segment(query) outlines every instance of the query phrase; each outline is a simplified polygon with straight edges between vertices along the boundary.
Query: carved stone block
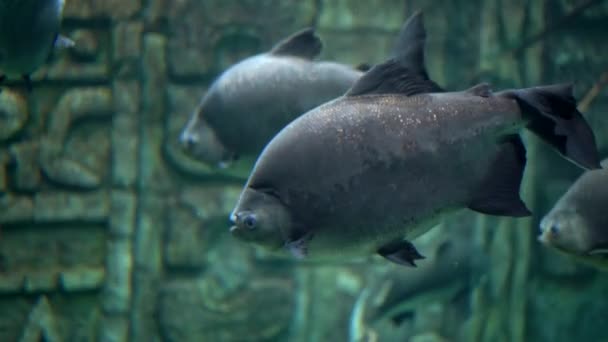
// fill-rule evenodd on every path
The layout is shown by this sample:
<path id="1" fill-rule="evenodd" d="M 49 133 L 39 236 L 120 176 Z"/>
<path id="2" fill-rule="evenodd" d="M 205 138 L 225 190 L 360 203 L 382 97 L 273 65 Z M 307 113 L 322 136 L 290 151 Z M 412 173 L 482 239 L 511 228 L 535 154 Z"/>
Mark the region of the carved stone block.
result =
<path id="1" fill-rule="evenodd" d="M 103 291 L 103 309 L 105 313 L 112 314 L 125 314 L 129 312 L 131 299 L 131 273 L 133 260 L 132 259 L 132 243 L 127 239 L 117 239 L 108 241 L 108 249 L 106 259 L 106 282 Z"/>

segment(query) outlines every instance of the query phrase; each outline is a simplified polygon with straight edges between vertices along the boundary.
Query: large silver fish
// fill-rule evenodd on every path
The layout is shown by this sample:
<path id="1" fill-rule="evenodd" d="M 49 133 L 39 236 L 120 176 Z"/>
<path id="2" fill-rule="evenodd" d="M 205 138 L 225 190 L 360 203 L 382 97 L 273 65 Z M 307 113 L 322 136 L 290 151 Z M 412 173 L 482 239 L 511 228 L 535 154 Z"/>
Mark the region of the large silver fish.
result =
<path id="1" fill-rule="evenodd" d="M 348 257 L 377 253 L 392 261 L 407 265 L 422 257 L 409 241 L 430 229 L 442 215 L 465 208 L 488 214 L 519 217 L 531 214 L 518 194 L 526 161 L 525 149 L 517 133 L 527 127 L 567 157 L 586 169 L 600 168 L 593 133 L 578 110 L 569 85 L 554 85 L 493 93 L 483 84 L 461 92 L 432 93 L 438 86 L 427 78 L 423 60 L 424 27 L 419 15 L 410 20 L 419 21 L 418 30 L 410 32 L 418 43 L 405 46 L 402 53 L 368 71 L 346 95 L 309 111 L 285 127 L 266 147 L 259 158 L 231 215 L 231 232 L 237 238 L 275 250 L 288 250 L 297 256 L 321 257 L 326 256 Z"/>
<path id="2" fill-rule="evenodd" d="M 344 94 L 363 73 L 349 66 L 325 61 L 315 61 L 322 48 L 322 43 L 312 28 L 308 28 L 295 33 L 277 44 L 271 51 L 248 58 L 227 69 L 212 85 L 204 96 L 180 135 L 181 143 L 192 157 L 212 165 L 225 165 L 238 157 L 248 157 L 254 160 L 274 135 L 296 117 L 321 104 Z"/>
<path id="3" fill-rule="evenodd" d="M 603 268 L 608 269 L 608 168 L 608 159 L 602 162 L 604 169 L 587 171 L 578 179 L 556 203 L 552 209 L 540 222 L 541 233 L 539 240 L 546 245 L 566 253 L 584 262 Z"/>
<path id="4" fill-rule="evenodd" d="M 25 80 L 27 88 L 31 89 L 30 75 L 46 62 L 50 57 L 54 49 L 72 46 L 73 42 L 67 38 L 60 36 L 59 32 L 64 4 L 64 0 L 0 0 L 0 83 L 7 77 L 20 76 Z"/>

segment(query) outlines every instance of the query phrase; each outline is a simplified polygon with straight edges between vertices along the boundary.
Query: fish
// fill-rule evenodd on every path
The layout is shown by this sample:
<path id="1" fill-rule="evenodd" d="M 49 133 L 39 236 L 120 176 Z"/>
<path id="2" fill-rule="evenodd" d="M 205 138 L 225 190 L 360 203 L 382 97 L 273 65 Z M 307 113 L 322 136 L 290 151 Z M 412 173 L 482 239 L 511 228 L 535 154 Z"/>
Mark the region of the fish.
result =
<path id="1" fill-rule="evenodd" d="M 436 245 L 430 257 L 421 262 L 416 272 L 391 272 L 383 282 L 381 287 L 385 291 L 380 291 L 376 294 L 381 295 L 372 302 L 376 305 L 370 306 L 367 321 L 372 322 L 380 320 L 389 319 L 396 324 L 400 324 L 403 319 L 410 316 L 414 306 L 414 302 L 440 298 L 451 298 L 470 289 L 473 277 L 478 277 L 487 270 L 487 265 L 483 263 L 486 259 L 482 250 L 474 245 L 469 235 L 461 235 L 440 240 Z"/>
<path id="2" fill-rule="evenodd" d="M 0 84 L 9 77 L 18 76 L 22 77 L 28 90 L 31 91 L 32 85 L 30 76 L 50 59 L 54 51 L 74 46 L 74 42 L 68 38 L 59 34 L 64 4 L 64 0 L 0 0 Z"/>
<path id="3" fill-rule="evenodd" d="M 410 18 L 417 30 L 410 30 L 408 42 L 400 53 L 375 66 L 360 78 L 347 93 L 300 116 L 279 132 L 262 151 L 229 217 L 231 223 L 230 232 L 237 239 L 279 253 L 287 252 L 297 258 L 353 258 L 363 255 L 379 255 L 397 264 L 412 266 L 423 257 L 410 241 L 434 227 L 441 218 L 468 208 L 479 213 L 498 216 L 525 217 L 532 214 L 518 194 L 526 162 L 526 149 L 518 133 L 525 128 L 534 133 L 568 160 L 585 169 L 600 168 L 597 148 L 593 131 L 577 108 L 571 85 L 561 84 L 493 92 L 488 84 L 481 84 L 463 91 L 442 92 L 438 85 L 429 78 L 424 65 L 424 44 L 426 36 L 421 13 Z"/>
<path id="4" fill-rule="evenodd" d="M 442 301 L 459 302 L 471 289 L 488 272 L 487 253 L 470 238 L 474 231 L 468 219 L 459 217 L 458 224 L 443 224 L 437 229 L 423 236 L 416 241 L 429 256 L 421 262 L 415 271 L 402 271 L 388 266 L 382 276 L 371 278 L 371 283 L 362 290 L 353 307 L 350 329 L 350 341 L 360 341 L 372 332 L 383 333 L 388 329 L 403 325 L 407 321 L 411 321 L 415 316 L 418 308 L 428 306 L 430 302 Z"/>
<path id="5" fill-rule="evenodd" d="M 276 133 L 296 117 L 321 104 L 344 94 L 363 73 L 356 68 L 335 62 L 315 60 L 321 52 L 323 44 L 313 28 L 305 28 L 280 41 L 270 51 L 247 58 L 224 71 L 212 84 L 189 119 L 179 136 L 179 142 L 187 155 L 208 165 L 223 168 L 230 166 L 236 159 L 244 159 L 254 161 L 264 147 Z M 359 68 L 364 69 L 369 66 L 362 64 Z"/>
<path id="6" fill-rule="evenodd" d="M 608 215 L 606 211 L 608 207 L 608 158 L 602 162 L 603 169 L 586 171 L 578 178 L 555 204 L 551 210 L 543 217 L 540 223 L 540 233 L 538 240 L 545 245 L 562 252 L 584 263 L 604 269 L 608 269 Z"/>

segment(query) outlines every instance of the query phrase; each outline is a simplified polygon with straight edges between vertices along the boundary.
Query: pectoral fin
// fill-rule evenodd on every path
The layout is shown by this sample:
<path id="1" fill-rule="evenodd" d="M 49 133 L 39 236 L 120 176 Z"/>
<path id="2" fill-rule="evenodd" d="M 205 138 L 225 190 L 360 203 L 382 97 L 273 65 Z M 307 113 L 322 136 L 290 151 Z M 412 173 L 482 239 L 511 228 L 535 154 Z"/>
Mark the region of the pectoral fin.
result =
<path id="1" fill-rule="evenodd" d="M 75 45 L 75 42 L 69 38 L 61 35 L 58 35 L 55 40 L 54 45 L 55 50 L 60 50 L 72 47 Z"/>
<path id="2" fill-rule="evenodd" d="M 398 264 L 408 266 L 416 267 L 415 261 L 426 258 L 420 254 L 412 243 L 406 240 L 397 240 L 383 246 L 378 250 L 378 254 L 391 261 Z"/>
<path id="3" fill-rule="evenodd" d="M 306 257 L 308 253 L 308 244 L 314 235 L 310 232 L 301 235 L 290 241 L 286 242 L 285 246 L 296 259 L 302 259 Z"/>

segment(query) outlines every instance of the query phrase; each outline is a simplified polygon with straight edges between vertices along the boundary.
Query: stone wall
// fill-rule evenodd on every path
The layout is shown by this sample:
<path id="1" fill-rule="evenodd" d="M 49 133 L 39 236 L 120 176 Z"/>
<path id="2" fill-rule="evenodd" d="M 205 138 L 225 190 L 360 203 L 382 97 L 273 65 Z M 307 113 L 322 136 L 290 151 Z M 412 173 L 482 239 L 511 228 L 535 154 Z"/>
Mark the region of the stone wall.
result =
<path id="1" fill-rule="evenodd" d="M 582 95 L 596 80 L 608 51 L 594 25 L 606 20 L 608 6 L 600 1 L 587 1 L 593 9 L 562 23 L 563 17 L 587 2 L 563 0 L 474 1 L 334 0 L 67 0 L 63 30 L 77 45 L 34 75 L 34 91 L 28 94 L 20 83 L 10 83 L 0 95 L 0 341 L 221 341 L 254 340 L 326 341 L 347 339 L 352 307 L 361 290 L 391 266 L 300 265 L 259 255 L 228 236 L 226 220 L 243 183 L 242 173 L 220 173 L 187 158 L 177 145 L 177 135 L 211 80 L 237 60 L 269 48 L 275 41 L 305 26 L 316 25 L 325 45 L 322 57 L 353 64 L 382 62 L 403 20 L 416 9 L 424 9 L 429 33 L 428 64 L 432 78 L 452 89 L 464 89 L 480 79 L 491 80 L 498 86 L 527 86 L 577 77 L 577 94 Z M 525 336 L 557 341 L 544 317 L 551 317 L 551 301 L 562 293 L 568 293 L 562 312 L 580 310 L 607 289 L 605 276 L 541 249 L 533 240 L 537 218 L 517 223 L 480 222 L 479 239 L 491 252 L 497 271 L 471 295 L 473 315 L 468 327 L 469 340 L 520 340 Z M 542 214 L 578 172 L 539 146 L 529 152 L 540 161 L 532 162 L 526 193 Z M 595 114 L 608 107 L 608 98 L 603 94 L 590 106 L 591 122 L 604 133 L 608 125 Z M 568 29 L 550 33 L 525 46 L 524 37 L 532 37 L 557 23 Z M 589 317 L 606 317 L 608 309 L 596 303 Z M 564 341 L 587 334 L 580 327 L 562 335 Z M 444 322 L 452 315 L 430 313 L 427 321 Z M 608 153 L 608 133 L 598 136 L 604 153 Z M 584 288 L 589 294 L 577 302 L 576 288 Z M 537 175 L 555 176 L 555 181 L 546 185 Z M 531 294 L 541 299 L 527 307 Z M 438 322 L 429 329 L 442 330 Z"/>

